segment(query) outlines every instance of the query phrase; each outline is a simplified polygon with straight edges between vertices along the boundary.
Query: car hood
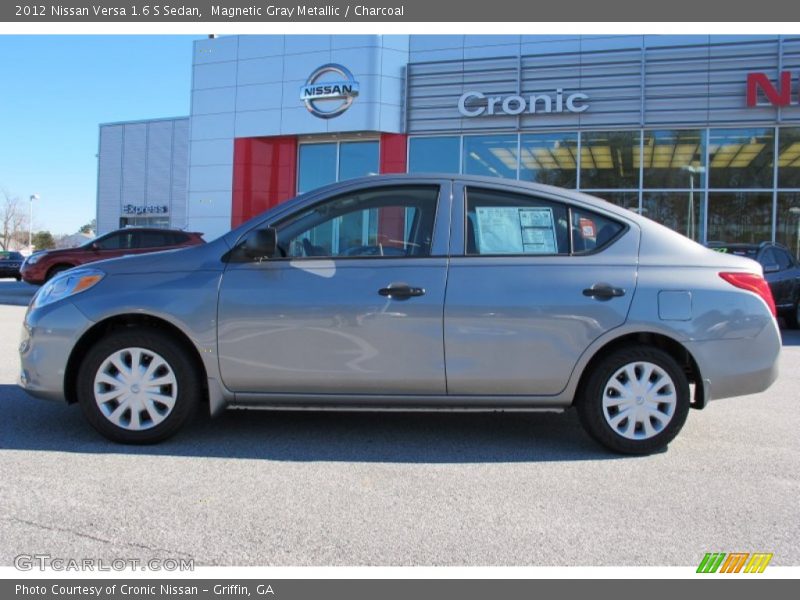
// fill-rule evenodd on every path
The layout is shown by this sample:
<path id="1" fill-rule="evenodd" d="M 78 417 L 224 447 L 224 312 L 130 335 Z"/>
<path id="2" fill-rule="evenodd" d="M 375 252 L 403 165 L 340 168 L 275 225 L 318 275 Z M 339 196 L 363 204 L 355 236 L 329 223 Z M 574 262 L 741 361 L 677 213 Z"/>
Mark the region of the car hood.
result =
<path id="1" fill-rule="evenodd" d="M 202 270 L 223 270 L 225 264 L 221 259 L 229 249 L 224 240 L 220 239 L 212 243 L 140 254 L 132 254 L 85 264 L 84 268 L 97 268 L 110 275 L 119 275 L 149 273 L 175 273 Z"/>

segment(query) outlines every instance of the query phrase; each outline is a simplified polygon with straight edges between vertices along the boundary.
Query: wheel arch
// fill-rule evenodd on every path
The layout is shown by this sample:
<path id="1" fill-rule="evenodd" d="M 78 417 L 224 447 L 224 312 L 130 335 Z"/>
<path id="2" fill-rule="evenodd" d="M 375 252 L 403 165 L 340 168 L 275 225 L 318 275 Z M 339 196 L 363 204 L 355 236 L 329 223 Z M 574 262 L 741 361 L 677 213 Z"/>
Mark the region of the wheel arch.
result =
<path id="1" fill-rule="evenodd" d="M 112 316 L 96 323 L 83 334 L 73 348 L 66 364 L 64 382 L 64 394 L 66 401 L 70 404 L 77 403 L 77 386 L 78 372 L 81 361 L 91 346 L 108 334 L 113 331 L 128 328 L 143 327 L 157 329 L 166 332 L 184 349 L 197 370 L 200 377 L 200 384 L 203 391 L 202 402 L 207 403 L 209 398 L 207 371 L 196 345 L 191 340 L 180 328 L 162 318 L 147 314 L 139 313 L 127 313 Z"/>
<path id="2" fill-rule="evenodd" d="M 650 331 L 640 331 L 627 333 L 608 341 L 597 349 L 584 367 L 578 381 L 572 402 L 573 406 L 581 394 L 590 374 L 598 363 L 611 352 L 635 344 L 642 344 L 661 349 L 671 356 L 686 373 L 689 383 L 695 383 L 695 389 L 691 404 L 692 408 L 703 409 L 706 405 L 705 385 L 697 362 L 690 352 L 678 341 L 664 334 Z"/>
<path id="3" fill-rule="evenodd" d="M 74 268 L 78 265 L 67 262 L 61 261 L 63 262 L 57 262 L 53 264 L 48 267 L 45 273 L 45 281 L 49 280 L 54 275 L 56 270 L 66 270 Z"/>

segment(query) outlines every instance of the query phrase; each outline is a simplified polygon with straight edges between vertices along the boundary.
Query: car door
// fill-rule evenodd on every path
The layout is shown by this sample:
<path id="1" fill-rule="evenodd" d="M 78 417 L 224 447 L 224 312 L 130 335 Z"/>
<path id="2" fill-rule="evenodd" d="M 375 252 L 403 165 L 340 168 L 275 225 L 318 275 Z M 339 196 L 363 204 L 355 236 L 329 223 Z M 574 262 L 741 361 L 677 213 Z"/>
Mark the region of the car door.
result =
<path id="1" fill-rule="evenodd" d="M 798 297 L 798 284 L 800 284 L 800 273 L 794 259 L 788 251 L 783 248 L 778 247 L 774 247 L 773 252 L 779 268 L 778 274 L 780 279 L 781 291 L 781 299 L 775 298 L 776 304 L 785 309 L 792 308 Z"/>
<path id="2" fill-rule="evenodd" d="M 221 377 L 228 388 L 237 392 L 317 394 L 446 394 L 442 332 L 442 315 L 447 269 L 446 253 L 449 241 L 450 183 L 432 181 L 422 185 L 403 185 L 356 188 L 302 209 L 275 224 L 282 256 L 258 261 L 239 257 L 234 248 L 219 287 L 218 342 Z"/>
<path id="3" fill-rule="evenodd" d="M 786 271 L 780 266 L 776 248 L 768 247 L 762 250 L 758 257 L 758 262 L 761 264 L 764 271 L 764 276 L 770 287 L 775 303 L 777 307 L 782 307 L 786 305 L 788 296 Z"/>
<path id="4" fill-rule="evenodd" d="M 448 393 L 458 395 L 553 395 L 563 391 L 580 356 L 596 338 L 625 322 L 636 284 L 639 229 L 633 224 L 602 216 L 596 212 L 522 191 L 513 193 L 484 185 L 454 189 L 452 252 L 445 305 L 444 326 Z"/>

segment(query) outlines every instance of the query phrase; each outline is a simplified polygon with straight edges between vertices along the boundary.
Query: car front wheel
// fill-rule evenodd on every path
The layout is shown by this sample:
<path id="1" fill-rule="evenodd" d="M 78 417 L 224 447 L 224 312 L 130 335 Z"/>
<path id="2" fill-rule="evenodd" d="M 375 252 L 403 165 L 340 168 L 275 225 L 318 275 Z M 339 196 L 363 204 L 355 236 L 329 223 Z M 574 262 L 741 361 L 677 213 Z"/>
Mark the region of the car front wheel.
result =
<path id="1" fill-rule="evenodd" d="M 104 436 L 116 442 L 135 444 L 147 444 L 159 442 L 175 434 L 194 412 L 201 390 L 191 362 L 183 349 L 168 336 L 158 330 L 137 328 L 116 331 L 101 340 L 90 349 L 81 365 L 78 377 L 77 396 L 85 416 L 92 426 Z"/>
<path id="2" fill-rule="evenodd" d="M 640 455 L 649 454 L 665 447 L 678 433 L 685 423 L 690 406 L 690 390 L 686 374 L 670 355 L 659 349 L 647 346 L 632 346 L 615 351 L 600 361 L 589 375 L 576 401 L 579 416 L 583 426 L 593 439 L 615 452 Z"/>

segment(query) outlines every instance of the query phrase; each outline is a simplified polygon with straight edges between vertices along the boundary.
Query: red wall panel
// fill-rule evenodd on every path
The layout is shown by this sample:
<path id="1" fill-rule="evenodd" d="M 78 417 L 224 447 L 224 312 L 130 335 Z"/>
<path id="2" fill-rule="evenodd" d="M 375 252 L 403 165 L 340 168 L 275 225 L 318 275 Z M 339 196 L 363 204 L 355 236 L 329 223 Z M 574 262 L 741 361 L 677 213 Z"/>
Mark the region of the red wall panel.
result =
<path id="1" fill-rule="evenodd" d="M 406 134 L 396 134 L 382 133 L 380 139 L 380 173 L 405 173 L 407 169 L 407 153 L 406 149 L 407 139 Z M 378 233 L 379 243 L 391 246 L 402 247 L 404 237 L 405 217 L 403 208 L 381 208 L 379 212 L 378 227 Z"/>
<path id="2" fill-rule="evenodd" d="M 240 138 L 234 140 L 233 188 L 231 226 L 235 227 L 250 218 L 294 196 L 296 192 L 297 150 L 297 138 L 293 136 L 280 136 L 282 137 Z"/>

